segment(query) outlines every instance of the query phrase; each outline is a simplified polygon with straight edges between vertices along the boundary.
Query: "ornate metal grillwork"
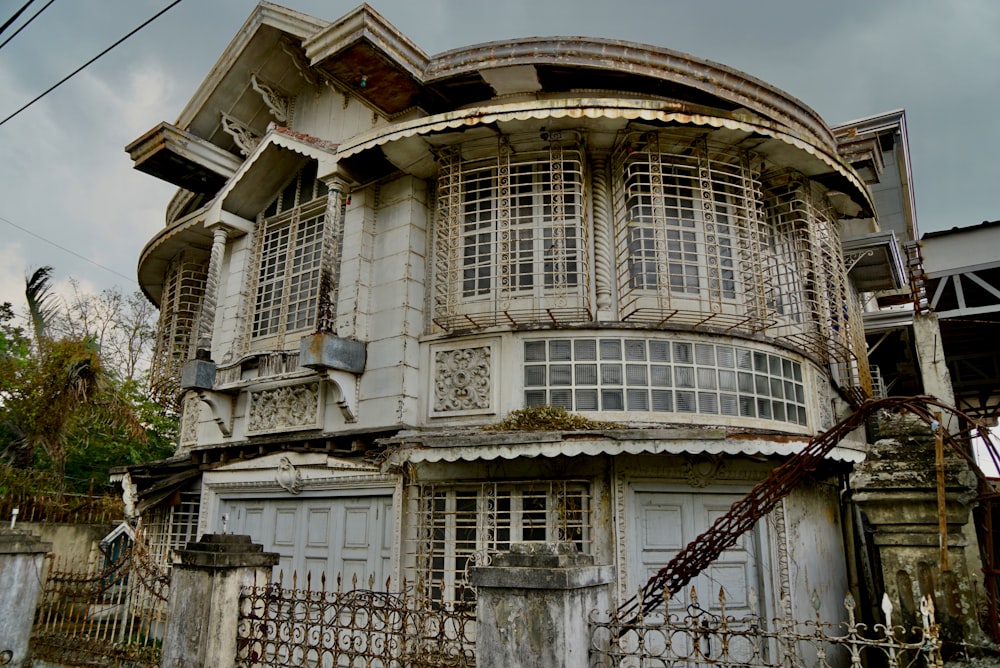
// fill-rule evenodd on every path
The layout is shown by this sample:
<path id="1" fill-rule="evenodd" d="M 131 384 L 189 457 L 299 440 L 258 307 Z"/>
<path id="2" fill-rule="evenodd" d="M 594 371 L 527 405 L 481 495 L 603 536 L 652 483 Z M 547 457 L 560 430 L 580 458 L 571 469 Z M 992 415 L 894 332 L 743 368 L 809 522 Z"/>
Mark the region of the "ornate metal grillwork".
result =
<path id="1" fill-rule="evenodd" d="M 443 157 L 438 180 L 438 204 L 436 226 L 434 323 L 443 330 L 477 329 L 502 324 L 585 322 L 591 319 L 589 243 L 585 201 L 584 161 L 577 133 L 552 133 L 543 140 L 536 135 L 505 137 L 491 144 L 469 143 Z"/>
<path id="2" fill-rule="evenodd" d="M 166 273 L 160 304 L 160 313 L 150 373 L 150 385 L 158 401 L 177 408 L 181 364 L 194 357 L 195 335 L 205 289 L 208 256 L 195 258 L 182 252 L 172 263 Z"/>
<path id="3" fill-rule="evenodd" d="M 156 668 L 160 662 L 160 640 L 165 627 L 170 578 L 164 569 L 154 561 L 140 543 L 117 554 L 109 548 L 102 567 L 81 565 L 64 562 L 50 562 L 32 634 L 31 643 L 34 659 L 65 666 L 129 666 L 133 668 Z"/>
<path id="4" fill-rule="evenodd" d="M 769 276 L 768 307 L 776 316 L 776 323 L 766 333 L 808 351 L 820 361 L 836 364 L 840 384 L 859 402 L 872 395 L 872 387 L 860 308 L 848 277 L 838 238 L 834 212 L 822 199 L 814 195 L 804 180 L 793 174 L 772 176 L 765 200 L 770 228 L 770 240 L 765 257 L 770 266 Z"/>
<path id="5" fill-rule="evenodd" d="M 304 588 L 297 588 L 297 578 L 293 577 L 292 589 L 282 589 L 278 584 L 260 583 L 244 588 L 237 631 L 238 667 L 350 666 L 354 667 L 421 666 L 475 666 L 475 614 L 466 606 L 425 606 L 425 599 L 415 595 L 405 581 L 398 592 L 391 592 L 391 582 L 386 581 L 386 591 L 374 591 L 375 582 L 370 579 L 366 589 L 358 589 L 358 581 L 352 581 L 350 590 L 344 591 L 339 577 L 334 590 L 328 590 L 325 576 L 312 588 L 313 582 L 307 577 Z"/>
<path id="6" fill-rule="evenodd" d="M 719 148 L 682 133 L 632 133 L 623 138 L 612 157 L 610 178 L 614 187 L 614 213 L 620 316 L 623 320 L 656 324 L 708 325 L 748 332 L 759 332 L 774 320 L 758 303 L 765 269 L 761 266 L 761 226 L 759 160 L 748 154 Z"/>
<path id="7" fill-rule="evenodd" d="M 898 668 L 941 665 L 940 642 L 931 599 L 926 596 L 921 602 L 921 626 L 908 629 L 891 623 L 891 606 L 885 608 L 887 623 L 868 626 L 855 619 L 855 602 L 850 594 L 844 599 L 847 621 L 837 624 L 822 621 L 816 604 L 816 619 L 797 622 L 782 619 L 766 620 L 754 614 L 740 619 L 726 614 L 726 598 L 720 588 L 718 609 L 710 611 L 697 605 L 697 592 L 691 591 L 691 604 L 684 615 L 642 615 L 633 619 L 612 612 L 607 618 L 597 613 L 591 615 L 591 665 L 597 668 L 627 665 L 659 666 L 700 665 L 738 668 L 768 668 L 782 666 L 829 668 L 833 667 L 883 665 Z M 813 600 L 818 603 L 819 597 L 814 591 Z"/>
<path id="8" fill-rule="evenodd" d="M 592 525 L 588 485 L 578 481 L 549 481 L 545 482 L 419 485 L 414 490 L 411 509 L 416 524 L 414 537 L 404 542 L 404 559 L 414 567 L 415 581 L 420 583 L 423 595 L 436 604 L 457 602 L 474 603 L 475 593 L 466 580 L 468 566 L 488 565 L 495 553 L 509 549 L 510 542 L 539 541 L 573 542 L 581 552 L 589 553 L 592 539 Z"/>
<path id="9" fill-rule="evenodd" d="M 315 325 L 318 314 L 321 272 L 328 260 L 323 257 L 325 251 L 336 251 L 335 244 L 330 243 L 327 227 L 339 225 L 339 220 L 328 220 L 327 212 L 332 198 L 334 207 L 340 207 L 340 194 L 331 191 L 323 181 L 317 179 L 317 163 L 309 161 L 259 215 L 253 243 L 254 269 L 247 272 L 248 282 L 244 293 L 250 296 L 241 308 L 243 331 L 240 336 L 239 354 L 248 352 L 252 342 L 275 349 L 284 347 L 286 333 L 308 330 Z"/>

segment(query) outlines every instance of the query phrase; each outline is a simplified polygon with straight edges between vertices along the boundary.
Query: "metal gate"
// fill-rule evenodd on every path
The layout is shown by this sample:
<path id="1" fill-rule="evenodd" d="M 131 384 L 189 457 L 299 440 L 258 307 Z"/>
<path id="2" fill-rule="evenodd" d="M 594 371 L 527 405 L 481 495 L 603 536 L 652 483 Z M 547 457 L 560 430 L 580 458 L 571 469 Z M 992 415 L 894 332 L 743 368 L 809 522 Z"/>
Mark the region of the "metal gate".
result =
<path id="1" fill-rule="evenodd" d="M 169 576 L 164 567 L 154 563 L 141 544 L 136 543 L 119 552 L 107 549 L 100 564 L 85 564 L 49 559 L 31 638 L 33 659 L 66 666 L 113 666 L 117 668 L 155 668 L 159 666 L 169 593 Z"/>

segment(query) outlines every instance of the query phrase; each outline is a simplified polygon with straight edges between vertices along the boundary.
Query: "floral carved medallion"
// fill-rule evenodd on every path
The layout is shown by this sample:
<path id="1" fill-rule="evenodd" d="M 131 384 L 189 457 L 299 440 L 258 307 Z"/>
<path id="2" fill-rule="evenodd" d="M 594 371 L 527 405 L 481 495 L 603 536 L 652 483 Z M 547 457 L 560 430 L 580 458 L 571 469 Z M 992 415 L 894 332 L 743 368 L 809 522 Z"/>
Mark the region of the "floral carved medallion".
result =
<path id="1" fill-rule="evenodd" d="M 491 348 L 487 346 L 435 352 L 434 412 L 441 412 L 487 410 L 491 407 Z"/>

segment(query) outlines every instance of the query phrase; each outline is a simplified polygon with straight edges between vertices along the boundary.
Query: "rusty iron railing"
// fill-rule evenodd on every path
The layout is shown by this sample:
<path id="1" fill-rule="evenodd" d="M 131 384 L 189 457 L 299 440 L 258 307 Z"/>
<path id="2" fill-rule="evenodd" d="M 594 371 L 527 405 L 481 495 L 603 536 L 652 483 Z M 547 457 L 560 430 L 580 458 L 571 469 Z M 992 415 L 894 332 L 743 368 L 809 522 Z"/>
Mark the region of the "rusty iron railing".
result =
<path id="1" fill-rule="evenodd" d="M 390 666 L 475 666 L 475 612 L 470 606 L 459 603 L 444 605 L 429 601 L 404 582 L 398 592 L 391 592 L 391 582 L 386 580 L 385 591 L 374 591 L 375 582 L 369 577 L 368 589 L 359 589 L 356 578 L 351 580 L 351 589 L 344 590 L 341 578 L 337 578 L 335 589 L 328 590 L 325 576 L 320 578 L 317 589 L 312 589 L 312 578 L 307 576 L 304 588 L 298 588 L 298 578 L 293 575 L 292 589 L 280 588 L 281 574 L 272 582 L 256 583 L 243 589 L 237 633 L 237 665 L 241 668 L 336 666 L 363 668 Z"/>
<path id="2" fill-rule="evenodd" d="M 754 614 L 739 619 L 726 614 L 726 598 L 720 588 L 717 609 L 708 610 L 698 605 L 697 593 L 692 589 L 689 606 L 683 614 L 640 613 L 638 617 L 622 616 L 618 610 L 603 616 L 596 613 L 591 615 L 591 667 L 596 668 L 627 666 L 669 667 L 710 665 L 720 668 L 860 668 L 873 665 L 901 668 L 942 666 L 941 646 L 931 598 L 926 596 L 921 602 L 921 625 L 908 629 L 892 623 L 888 598 L 883 603 L 887 623 L 869 626 L 856 620 L 854 599 L 849 593 L 844 602 L 848 619 L 840 623 L 827 623 L 820 618 L 818 594 L 814 593 L 816 619 L 799 621 L 776 619 L 768 621 Z"/>
<path id="3" fill-rule="evenodd" d="M 30 642 L 34 659 L 64 666 L 126 666 L 130 668 L 159 667 L 161 641 L 166 622 L 167 603 L 169 595 L 169 577 L 161 566 L 152 562 L 140 543 L 104 560 L 103 564 L 82 564 L 53 559 L 49 560 Z"/>

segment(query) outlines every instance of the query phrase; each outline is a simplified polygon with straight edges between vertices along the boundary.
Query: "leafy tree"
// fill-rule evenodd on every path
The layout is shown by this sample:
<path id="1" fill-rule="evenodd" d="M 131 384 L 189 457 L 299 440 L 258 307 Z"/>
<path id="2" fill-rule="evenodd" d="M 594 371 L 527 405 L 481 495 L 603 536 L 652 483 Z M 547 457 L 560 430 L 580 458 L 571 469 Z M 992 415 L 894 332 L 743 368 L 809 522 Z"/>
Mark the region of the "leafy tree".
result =
<path id="1" fill-rule="evenodd" d="M 50 470 L 63 485 L 86 487 L 95 476 L 105 482 L 109 467 L 170 456 L 177 418 L 163 411 L 141 391 L 142 359 L 152 339 L 152 309 L 139 310 L 129 307 L 138 303 L 135 297 L 125 298 L 111 291 L 89 299 L 74 288 L 74 297 L 66 310 L 59 309 L 50 289 L 51 268 L 43 267 L 26 280 L 26 294 L 33 337 L 29 338 L 0 314 L 4 338 L 0 340 L 0 352 L 5 351 L 0 378 L 0 448 L 14 467 Z"/>

